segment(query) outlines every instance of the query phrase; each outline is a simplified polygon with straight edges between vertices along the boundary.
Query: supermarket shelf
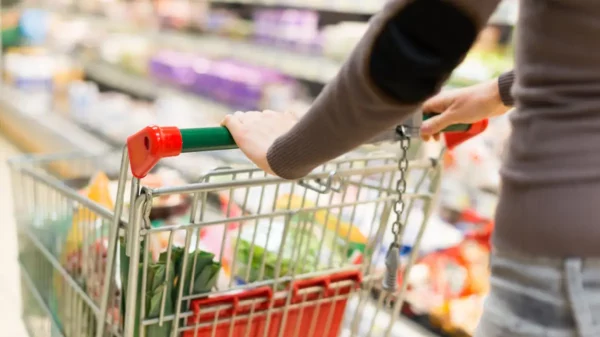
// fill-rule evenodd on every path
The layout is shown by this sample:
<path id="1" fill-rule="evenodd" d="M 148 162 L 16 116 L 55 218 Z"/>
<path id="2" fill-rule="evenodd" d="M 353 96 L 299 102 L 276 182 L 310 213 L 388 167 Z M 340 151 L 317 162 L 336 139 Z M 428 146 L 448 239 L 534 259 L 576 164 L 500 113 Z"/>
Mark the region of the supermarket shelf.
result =
<path id="1" fill-rule="evenodd" d="M 374 15 L 384 7 L 385 2 L 379 1 L 346 1 L 324 0 L 252 0 L 210 0 L 214 4 L 224 4 L 247 5 L 270 7 L 282 7 L 306 9 L 347 14 L 370 15 Z M 518 14 L 518 3 L 514 0 L 502 0 L 498 7 L 490 19 L 490 23 L 499 24 L 515 25 Z"/>
<path id="2" fill-rule="evenodd" d="M 121 31 L 134 32 L 145 35 L 148 39 L 161 46 L 178 50 L 184 50 L 217 58 L 228 58 L 273 69 L 294 78 L 322 85 L 326 84 L 336 76 L 342 66 L 342 62 L 323 56 L 299 53 L 275 46 L 258 44 L 251 41 L 239 40 L 225 37 L 195 34 L 170 30 L 165 31 L 161 30 L 152 31 L 148 30 L 140 32 L 139 27 L 133 27 L 126 23 L 118 25 L 102 17 L 78 14 L 75 16 L 88 22 L 94 27 L 106 31 Z M 467 83 L 479 83 L 469 74 L 461 75 L 466 64 L 457 69 L 457 74 L 461 81 Z"/>
<path id="3" fill-rule="evenodd" d="M 205 99 L 165 85 L 161 85 L 149 78 L 131 73 L 129 73 L 118 66 L 102 61 L 86 61 L 82 59 L 85 73 L 90 78 L 108 87 L 114 88 L 134 96 L 154 99 L 162 95 L 170 95 L 179 97 L 194 104 L 195 110 L 202 114 L 204 122 L 208 121 L 213 124 L 217 124 L 222 120 L 224 116 L 232 112 L 232 109 L 222 104 Z"/>
<path id="4" fill-rule="evenodd" d="M 232 4 L 253 5 L 262 6 L 285 7 L 298 8 L 342 13 L 368 15 L 372 15 L 381 9 L 384 5 L 378 1 L 358 1 L 354 2 L 348 1 L 338 1 L 326 0 L 316 1 L 286 0 L 211 0 L 211 3 L 216 4 Z"/>
<path id="5" fill-rule="evenodd" d="M 274 45 L 259 44 L 251 40 L 241 40 L 220 36 L 205 35 L 172 30 L 144 29 L 129 22 L 118 22 L 99 16 L 71 12 L 68 16 L 86 21 L 96 28 L 108 31 L 114 31 L 129 32 L 145 36 L 160 46 L 204 54 L 209 56 L 233 59 L 273 69 L 298 79 L 324 85 L 334 78 L 341 68 L 342 62 L 324 56 L 298 52 Z M 212 0 L 216 3 L 268 4 L 274 6 L 301 6 L 301 0 L 274 1 L 264 0 Z M 491 21 L 496 22 L 510 21 L 506 17 L 513 19 L 515 15 L 513 10 L 514 4 L 510 1 L 505 0 Z M 313 4 L 304 2 L 306 7 L 315 6 L 341 6 L 347 2 L 324 1 Z"/>
<path id="6" fill-rule="evenodd" d="M 232 110 L 221 104 L 200 98 L 201 97 L 172 88 L 159 85 L 145 77 L 127 72 L 118 66 L 101 61 L 84 62 L 84 68 L 88 77 L 109 87 L 137 96 L 152 98 L 167 94 L 179 96 L 191 101 L 197 108 L 199 119 L 190 126 L 218 125 L 224 116 Z M 237 150 L 219 151 L 204 153 L 187 154 L 172 158 L 167 158 L 162 161 L 165 166 L 177 170 L 189 181 L 198 181 L 201 176 L 218 167 L 237 165 L 247 165 L 251 163 Z M 81 128 L 114 146 L 123 146 L 126 135 L 119 135 L 111 134 L 94 126 L 81 123 Z M 137 130 L 131 130 L 131 134 Z"/>
<path id="7" fill-rule="evenodd" d="M 124 144 L 124 139 L 117 139 L 113 136 L 105 134 L 101 130 L 80 124 L 56 112 L 38 110 L 31 108 L 40 103 L 27 105 L 29 95 L 14 89 L 4 86 L 0 91 L 0 133 L 25 152 L 50 154 L 55 153 L 79 152 L 85 155 L 96 155 L 104 157 L 105 170 L 112 172 L 120 167 L 120 149 Z M 163 166 L 178 170 L 189 181 L 198 180 L 200 176 L 217 167 L 229 165 L 233 162 L 239 162 L 233 154 L 223 158 L 216 156 L 214 152 L 203 154 L 192 154 L 164 160 Z"/>
<path id="8" fill-rule="evenodd" d="M 160 46 L 167 48 L 172 48 L 194 52 L 209 56 L 233 59 L 273 69 L 294 78 L 324 84 L 328 83 L 338 72 L 341 67 L 341 62 L 323 56 L 299 53 L 274 46 L 257 44 L 251 41 L 237 40 L 225 37 L 195 34 L 170 30 L 159 30 L 153 29 L 141 30 L 139 26 L 135 26 L 125 22 L 116 23 L 103 17 L 83 14 L 70 14 L 66 16 L 86 21 L 95 29 L 106 31 L 113 31 L 130 32 L 144 36 Z M 143 89 L 150 90 L 145 84 Z M 109 78 L 107 74 L 102 77 Z"/>
<path id="9" fill-rule="evenodd" d="M 156 98 L 160 89 L 151 81 L 140 76 L 128 73 L 117 66 L 103 61 L 83 61 L 83 66 L 86 76 L 95 81 L 109 87 L 117 89 L 137 97 L 152 99 Z"/>
<path id="10" fill-rule="evenodd" d="M 116 174 L 120 166 L 120 151 L 111 146 L 100 139 L 90 134 L 68 119 L 52 111 L 42 111 L 33 107 L 40 104 L 29 95 L 4 86 L 0 91 L 0 134 L 24 152 L 48 155 L 70 153 L 79 153 L 84 157 L 88 156 L 102 158 L 102 162 L 98 162 L 99 167 L 104 171 L 110 174 Z M 62 162 L 57 162 L 49 167 L 64 176 L 80 174 L 72 166 Z"/>
<path id="11" fill-rule="evenodd" d="M 267 45 L 258 45 L 252 42 L 205 35 L 195 35 L 177 32 L 158 32 L 154 38 L 162 45 L 201 53 L 207 55 L 229 58 L 265 67 L 271 68 L 298 79 L 326 84 L 337 74 L 341 66 L 340 62 L 322 56 L 299 53 Z"/>
<path id="12" fill-rule="evenodd" d="M 0 89 L 0 130 L 10 140 L 27 152 L 38 152 L 53 153 L 73 151 L 79 151 L 89 154 L 103 154 L 111 150 L 110 146 L 98 138 L 93 136 L 69 120 L 55 113 L 38 111 L 26 103 L 30 102 L 30 96 L 17 90 L 5 86 Z"/>

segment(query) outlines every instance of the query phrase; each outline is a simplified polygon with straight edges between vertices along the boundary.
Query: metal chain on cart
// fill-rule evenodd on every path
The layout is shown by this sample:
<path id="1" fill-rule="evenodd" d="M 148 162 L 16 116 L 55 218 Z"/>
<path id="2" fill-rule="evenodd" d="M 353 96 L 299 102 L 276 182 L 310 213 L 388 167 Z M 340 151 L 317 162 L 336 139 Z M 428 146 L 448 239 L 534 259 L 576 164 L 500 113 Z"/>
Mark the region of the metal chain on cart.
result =
<path id="1" fill-rule="evenodd" d="M 392 225 L 392 233 L 394 237 L 393 241 L 390 245 L 386 258 L 386 272 L 382 286 L 384 290 L 391 293 L 396 291 L 397 287 L 397 276 L 400 265 L 401 233 L 404 225 L 402 222 L 405 209 L 404 195 L 406 191 L 407 183 L 407 174 L 409 165 L 408 154 L 411 142 L 410 134 L 407 131 L 404 126 L 400 126 L 397 131 L 400 138 L 400 151 L 398 164 L 399 176 L 396 185 L 397 198 L 393 205 L 393 210 L 395 214 L 395 219 Z"/>

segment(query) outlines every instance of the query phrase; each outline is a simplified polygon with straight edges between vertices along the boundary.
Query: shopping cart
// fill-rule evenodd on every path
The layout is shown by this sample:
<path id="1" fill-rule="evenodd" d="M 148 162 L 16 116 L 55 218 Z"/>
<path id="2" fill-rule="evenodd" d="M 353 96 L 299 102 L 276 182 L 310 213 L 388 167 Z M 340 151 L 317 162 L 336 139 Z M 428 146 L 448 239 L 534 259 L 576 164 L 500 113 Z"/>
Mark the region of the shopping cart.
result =
<path id="1" fill-rule="evenodd" d="M 408 282 L 402 282 L 413 264 L 439 185 L 440 167 L 435 159 L 408 159 L 409 139 L 406 127 L 399 128 L 401 157 L 388 153 L 352 154 L 321 166 L 302 180 L 288 181 L 270 176 L 255 168 L 222 168 L 211 171 L 197 183 L 153 188 L 143 187 L 142 180 L 164 157 L 176 156 L 180 153 L 234 148 L 235 144 L 226 128 L 187 129 L 148 127 L 129 138 L 121 157 L 94 157 L 78 154 L 19 157 L 10 162 L 18 229 L 23 303 L 23 319 L 31 337 L 170 336 L 256 337 L 295 336 L 398 336 L 395 323 L 401 310 Z M 113 210 L 89 199 L 80 189 L 99 169 L 119 180 Z M 174 195 L 189 201 L 188 221 L 155 227 L 150 216 L 158 202 Z M 412 209 L 422 210 L 419 229 L 410 254 L 406 257 L 402 234 Z M 459 142 L 485 129 L 485 122 L 482 127 L 456 126 L 452 142 Z M 158 249 L 153 243 L 161 240 L 166 243 Z M 110 164 L 120 160 L 120 170 Z"/>

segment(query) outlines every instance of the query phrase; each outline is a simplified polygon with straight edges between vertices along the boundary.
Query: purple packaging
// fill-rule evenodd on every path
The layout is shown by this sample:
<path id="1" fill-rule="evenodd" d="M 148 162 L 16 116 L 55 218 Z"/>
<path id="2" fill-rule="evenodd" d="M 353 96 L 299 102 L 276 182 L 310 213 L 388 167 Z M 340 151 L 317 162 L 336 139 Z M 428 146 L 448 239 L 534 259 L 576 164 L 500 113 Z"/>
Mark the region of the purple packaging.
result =
<path id="1" fill-rule="evenodd" d="M 319 33 L 318 24 L 318 13 L 313 11 L 308 10 L 286 9 L 277 12 L 276 27 L 271 31 L 275 34 L 275 44 L 279 47 L 287 48 L 298 51 L 308 51 L 311 46 L 311 41 L 314 40 Z"/>
<path id="2" fill-rule="evenodd" d="M 258 104 L 262 96 L 262 83 L 263 79 L 260 73 L 254 69 L 250 68 L 241 68 L 239 72 L 236 74 L 235 78 L 231 79 L 231 83 L 230 104 L 235 107 L 242 110 L 255 110 L 259 108 Z"/>
<path id="3" fill-rule="evenodd" d="M 213 94 L 212 91 L 218 84 L 218 78 L 214 72 L 214 67 L 216 62 L 206 58 L 198 57 L 193 61 L 192 68 L 194 78 L 192 82 L 188 87 L 189 90 L 195 93 L 206 96 L 210 96 Z"/>
<path id="4" fill-rule="evenodd" d="M 294 81 L 286 76 L 274 70 L 263 67 L 254 66 L 238 62 L 233 62 L 238 66 L 240 71 L 233 81 L 230 104 L 243 110 L 263 110 L 268 108 L 281 110 L 287 108 L 289 102 L 295 91 Z M 273 104 L 279 101 L 285 101 L 285 103 L 279 104 Z"/>
<path id="5" fill-rule="evenodd" d="M 274 105 L 279 108 L 287 106 L 293 95 L 294 81 L 271 69 L 249 65 L 245 63 L 233 60 L 225 59 L 213 61 L 201 58 L 197 58 L 192 67 L 194 74 L 194 80 L 189 89 L 196 93 L 223 103 L 243 111 L 270 108 L 274 108 Z M 284 102 L 276 104 L 270 104 L 273 102 Z"/>
<path id="6" fill-rule="evenodd" d="M 281 10 L 266 10 L 264 16 L 265 14 L 265 29 L 266 37 L 265 42 L 272 44 L 278 44 L 278 37 L 277 33 L 280 28 L 281 14 Z"/>
<path id="7" fill-rule="evenodd" d="M 217 100 L 226 104 L 231 104 L 232 100 L 233 100 L 232 93 L 233 82 L 236 76 L 241 70 L 235 63 L 228 61 L 220 61 L 215 64 L 213 70 L 215 75 L 217 79 L 217 83 L 212 90 L 212 97 Z"/>
<path id="8" fill-rule="evenodd" d="M 310 48 L 309 49 L 310 53 L 320 55 L 324 54 L 323 53 L 323 48 L 324 36 L 323 32 L 319 32 L 310 44 Z"/>
<path id="9" fill-rule="evenodd" d="M 304 33 L 299 37 L 299 43 L 303 46 L 301 47 L 307 50 L 307 51 L 311 51 L 312 46 L 313 48 L 314 41 L 319 39 L 320 33 L 318 24 L 319 20 L 319 14 L 314 11 L 303 11 L 301 18 L 302 18 L 298 28 L 298 29 Z"/>
<path id="10" fill-rule="evenodd" d="M 254 38 L 256 42 L 262 43 L 266 43 L 268 40 L 269 27 L 268 18 L 267 12 L 263 10 L 257 10 L 253 13 L 254 33 Z"/>
<path id="11" fill-rule="evenodd" d="M 194 56 L 190 54 L 181 53 L 170 51 L 162 51 L 150 58 L 149 71 L 151 75 L 156 78 L 179 86 L 186 87 L 192 83 L 194 79 L 194 75 L 192 67 Z"/>

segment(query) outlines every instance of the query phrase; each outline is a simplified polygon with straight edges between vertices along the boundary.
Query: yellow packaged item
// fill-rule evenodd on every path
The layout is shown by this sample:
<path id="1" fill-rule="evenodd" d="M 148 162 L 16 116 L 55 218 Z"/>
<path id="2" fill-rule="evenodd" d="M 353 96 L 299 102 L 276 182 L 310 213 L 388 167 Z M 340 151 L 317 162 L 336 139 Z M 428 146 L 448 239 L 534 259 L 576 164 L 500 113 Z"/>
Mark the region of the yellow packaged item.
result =
<path id="1" fill-rule="evenodd" d="M 95 243 L 94 240 L 101 240 L 98 236 L 99 217 L 84 206 L 78 205 L 74 210 L 71 222 L 71 227 L 67 233 L 63 247 L 60 253 L 60 262 L 67 272 L 77 279 L 85 278 L 84 271 L 84 263 L 88 263 L 96 257 L 89 253 L 89 247 Z M 113 210 L 113 202 L 110 194 L 109 185 L 110 181 L 104 172 L 100 172 L 91 179 L 89 186 L 81 192 L 90 200 L 93 201 L 110 210 Z M 60 303 L 63 299 L 62 275 L 55 273 L 54 280 L 54 287 L 56 294 L 56 300 Z M 59 311 L 58 314 L 61 320 L 65 314 Z M 64 306 L 58 305 L 58 308 L 64 308 Z"/>
<path id="2" fill-rule="evenodd" d="M 345 240 L 347 238 L 350 245 L 351 249 L 357 249 L 363 252 L 367 243 L 367 237 L 355 226 L 351 223 L 343 219 L 338 215 L 324 209 L 315 211 L 313 221 L 324 226 L 328 230 L 337 234 L 337 236 Z M 297 195 L 285 194 L 278 199 L 276 205 L 276 209 L 287 209 L 288 207 L 291 209 L 308 209 L 315 208 L 316 204 L 310 200 L 302 200 L 303 198 Z"/>

